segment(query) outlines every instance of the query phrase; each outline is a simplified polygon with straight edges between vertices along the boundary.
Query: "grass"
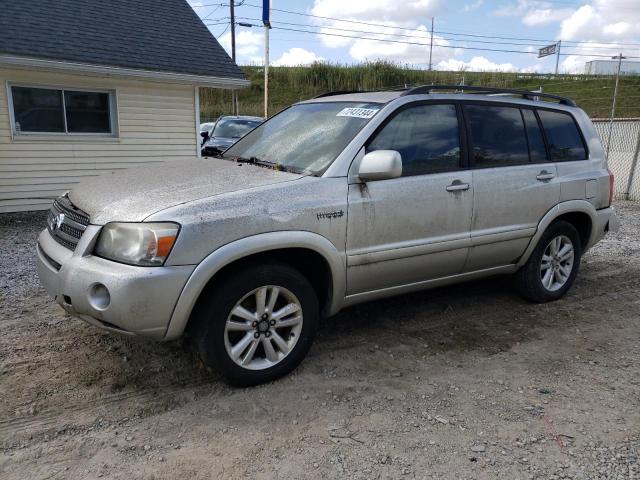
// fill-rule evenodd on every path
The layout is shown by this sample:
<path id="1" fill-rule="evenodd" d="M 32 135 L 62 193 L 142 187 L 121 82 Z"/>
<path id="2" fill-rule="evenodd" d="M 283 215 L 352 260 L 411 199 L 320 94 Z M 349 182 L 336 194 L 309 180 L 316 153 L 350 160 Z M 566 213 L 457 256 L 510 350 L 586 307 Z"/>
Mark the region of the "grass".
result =
<path id="1" fill-rule="evenodd" d="M 273 114 L 291 104 L 329 91 L 344 90 L 376 90 L 426 84 L 462 84 L 534 90 L 541 86 L 546 93 L 554 93 L 572 98 L 593 118 L 610 117 L 615 80 L 613 76 L 535 74 L 492 72 L 452 72 L 417 70 L 386 62 L 371 62 L 351 66 L 323 63 L 316 63 L 306 67 L 271 67 L 269 71 L 269 115 Z M 264 71 L 262 67 L 249 66 L 242 68 L 251 82 L 251 87 L 238 91 L 239 114 L 263 116 Z M 615 117 L 640 117 L 640 76 L 621 76 Z M 200 96 L 202 121 L 209 121 L 223 114 L 231 114 L 231 91 L 202 88 Z"/>

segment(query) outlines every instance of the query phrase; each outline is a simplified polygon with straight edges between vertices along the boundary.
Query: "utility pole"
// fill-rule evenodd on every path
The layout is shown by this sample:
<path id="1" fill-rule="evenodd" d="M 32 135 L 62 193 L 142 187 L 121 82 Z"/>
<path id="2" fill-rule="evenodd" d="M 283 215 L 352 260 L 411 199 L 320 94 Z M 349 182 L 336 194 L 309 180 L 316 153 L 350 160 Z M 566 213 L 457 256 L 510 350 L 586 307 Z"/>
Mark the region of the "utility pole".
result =
<path id="1" fill-rule="evenodd" d="M 617 95 L 619 82 L 619 78 L 621 70 L 621 64 L 623 59 L 626 59 L 621 52 L 618 56 L 611 57 L 616 60 L 617 58 L 618 62 L 614 92 L 610 121 L 608 136 L 606 151 L 607 160 L 608 160 L 611 142 L 612 136 L 612 131 L 616 105 Z"/>
<path id="2" fill-rule="evenodd" d="M 269 72 L 268 74 L 269 66 L 269 26 L 265 25 L 265 36 L 264 69 L 264 116 L 266 120 L 268 117 L 268 88 Z"/>
<path id="3" fill-rule="evenodd" d="M 263 0 L 263 6 L 262 19 L 265 30 L 265 39 L 264 62 L 264 115 L 265 119 L 268 118 L 268 82 L 269 78 L 268 74 L 269 66 L 269 31 L 271 27 L 270 18 L 270 0 Z"/>
<path id="4" fill-rule="evenodd" d="M 556 54 L 557 52 L 556 58 L 555 75 L 558 75 L 559 62 L 561 45 L 561 40 L 558 40 L 557 45 Z"/>
<path id="5" fill-rule="evenodd" d="M 231 47 L 232 59 L 234 63 L 236 62 L 235 35 L 235 13 L 234 9 L 235 5 L 235 0 L 230 0 L 230 11 L 231 43 Z M 237 115 L 238 113 L 237 92 L 234 88 L 232 91 L 232 111 L 233 115 Z"/>
<path id="6" fill-rule="evenodd" d="M 432 71 L 432 55 L 433 45 L 434 25 L 434 17 L 432 17 L 431 20 L 431 29 L 430 42 L 429 63 L 429 71 Z"/>

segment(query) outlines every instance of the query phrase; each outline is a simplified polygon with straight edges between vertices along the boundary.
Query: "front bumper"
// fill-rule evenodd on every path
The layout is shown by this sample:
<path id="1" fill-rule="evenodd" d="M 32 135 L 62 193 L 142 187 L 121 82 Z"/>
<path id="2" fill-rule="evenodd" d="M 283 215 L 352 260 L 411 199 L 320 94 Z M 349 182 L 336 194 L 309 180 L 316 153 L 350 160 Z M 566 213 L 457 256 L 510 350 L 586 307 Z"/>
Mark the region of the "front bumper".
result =
<path id="1" fill-rule="evenodd" d="M 47 292 L 69 313 L 89 323 L 110 331 L 126 334 L 147 336 L 157 339 L 163 338 L 180 294 L 195 266 L 139 267 L 121 264 L 91 255 L 100 229 L 98 226 L 88 226 L 74 252 L 56 242 L 46 229 L 39 235 L 37 249 L 37 269 L 40 280 Z M 104 291 L 103 285 L 108 293 L 108 302 Z"/>

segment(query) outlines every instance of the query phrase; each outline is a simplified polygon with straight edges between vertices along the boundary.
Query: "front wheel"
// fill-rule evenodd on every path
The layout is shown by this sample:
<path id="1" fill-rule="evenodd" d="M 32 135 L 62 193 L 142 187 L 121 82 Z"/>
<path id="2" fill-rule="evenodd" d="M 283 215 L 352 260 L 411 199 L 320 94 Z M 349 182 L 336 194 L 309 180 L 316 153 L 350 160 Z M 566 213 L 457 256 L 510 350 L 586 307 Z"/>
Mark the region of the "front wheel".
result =
<path id="1" fill-rule="evenodd" d="M 302 361 L 311 346 L 318 325 L 319 309 L 316 293 L 307 278 L 294 268 L 280 264 L 267 264 L 237 272 L 215 286 L 199 312 L 196 340 L 199 352 L 204 363 L 222 372 L 229 383 L 239 386 L 249 386 L 273 380 L 289 373 Z"/>
<path id="2" fill-rule="evenodd" d="M 526 264 L 516 273 L 516 287 L 520 294 L 527 299 L 538 303 L 547 302 L 559 299 L 569 290 L 575 279 L 579 268 L 582 250 L 579 236 L 577 231 L 573 225 L 565 221 L 556 221 L 549 226 L 542 236 Z"/>

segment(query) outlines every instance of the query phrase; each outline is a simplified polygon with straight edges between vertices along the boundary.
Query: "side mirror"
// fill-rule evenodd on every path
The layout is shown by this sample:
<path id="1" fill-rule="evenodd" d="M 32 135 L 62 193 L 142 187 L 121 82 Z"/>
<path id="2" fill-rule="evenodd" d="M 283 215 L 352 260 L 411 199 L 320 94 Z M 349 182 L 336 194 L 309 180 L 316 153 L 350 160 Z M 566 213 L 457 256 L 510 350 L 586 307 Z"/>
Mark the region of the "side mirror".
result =
<path id="1" fill-rule="evenodd" d="M 402 174 L 402 162 L 400 153 L 394 150 L 378 150 L 366 154 L 362 159 L 359 168 L 358 175 L 361 180 L 365 181 L 372 181 L 399 178 Z"/>
<path id="2" fill-rule="evenodd" d="M 204 139 L 206 140 L 209 136 L 208 132 L 206 131 L 202 131 L 201 133 L 200 131 L 200 136 Z"/>

